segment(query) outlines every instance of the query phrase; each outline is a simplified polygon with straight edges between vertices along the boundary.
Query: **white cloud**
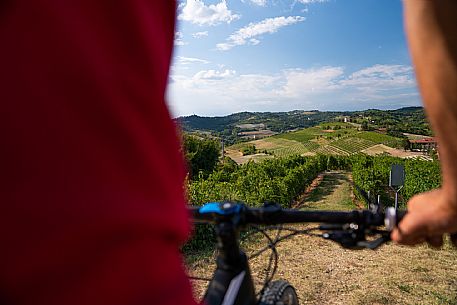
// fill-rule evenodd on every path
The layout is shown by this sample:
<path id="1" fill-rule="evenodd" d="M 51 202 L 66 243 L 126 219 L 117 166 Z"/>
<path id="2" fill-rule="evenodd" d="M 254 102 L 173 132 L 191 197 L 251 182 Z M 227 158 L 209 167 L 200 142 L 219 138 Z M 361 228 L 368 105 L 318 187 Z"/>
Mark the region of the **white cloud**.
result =
<path id="1" fill-rule="evenodd" d="M 192 34 L 193 37 L 198 39 L 200 38 L 207 37 L 208 35 L 208 31 L 203 31 L 201 32 L 197 32 Z"/>
<path id="2" fill-rule="evenodd" d="M 322 68 L 305 70 L 301 69 L 291 69 L 283 71 L 284 75 L 285 85 L 277 92 L 284 97 L 298 97 L 315 93 L 332 90 L 338 88 L 338 80 L 344 73 L 344 69 L 341 67 L 320 67 Z"/>
<path id="3" fill-rule="evenodd" d="M 176 32 L 175 33 L 174 45 L 179 46 L 187 45 L 188 43 L 183 41 L 183 36 L 182 32 L 178 31 Z"/>
<path id="4" fill-rule="evenodd" d="M 216 4 L 205 5 L 204 1 L 198 0 L 187 0 L 186 4 L 182 8 L 181 12 L 178 16 L 179 20 L 189 21 L 189 22 L 200 25 L 216 25 L 222 23 L 229 23 L 240 18 L 240 15 L 232 13 L 228 8 L 226 1 L 227 0 L 223 0 Z"/>
<path id="5" fill-rule="evenodd" d="M 222 68 L 218 70 L 204 70 L 189 76 L 182 75 L 174 75 L 169 87 L 169 97 L 174 115 L 183 115 L 195 113 L 207 115 L 222 115 L 242 111 L 285 111 L 297 109 L 344 110 L 375 108 L 397 108 L 407 106 L 420 105 L 420 101 L 413 76 L 411 67 L 400 65 L 375 65 L 348 74 L 343 67 L 331 66 L 326 66 L 309 69 L 288 69 L 268 74 L 241 74 L 227 68 Z"/>
<path id="6" fill-rule="evenodd" d="M 266 6 L 267 0 L 248 0 L 252 3 L 259 6 Z"/>
<path id="7" fill-rule="evenodd" d="M 188 57 L 178 56 L 177 59 L 178 63 L 182 65 L 185 65 L 195 63 L 209 64 L 211 62 L 203 59 Z"/>
<path id="8" fill-rule="evenodd" d="M 412 72 L 412 66 L 396 65 L 380 65 L 378 64 L 358 71 L 353 73 L 350 78 L 356 79 L 366 77 L 373 78 L 371 77 L 376 77 L 385 79 L 386 78 L 391 78 L 403 74 Z"/>
<path id="9" fill-rule="evenodd" d="M 280 17 L 272 18 L 268 18 L 261 21 L 257 23 L 252 23 L 240 29 L 232 34 L 227 38 L 225 43 L 220 43 L 216 45 L 217 49 L 225 51 L 230 49 L 236 46 L 243 45 L 250 43 L 256 45 L 260 43 L 259 39 L 253 38 L 265 34 L 271 34 L 277 32 L 280 28 L 301 22 L 305 20 L 305 17 L 299 16 L 292 16 L 286 17 L 282 16 Z"/>
<path id="10" fill-rule="evenodd" d="M 229 78 L 230 78 L 236 75 L 236 71 L 227 69 L 222 71 L 212 70 L 204 70 L 197 73 L 193 76 L 193 80 L 195 81 L 206 80 L 223 80 Z"/>
<path id="11" fill-rule="evenodd" d="M 328 0 L 299 0 L 297 1 L 303 4 L 318 3 L 328 2 Z"/>
<path id="12" fill-rule="evenodd" d="M 413 85 L 415 82 L 412 76 L 413 69 L 409 66 L 399 65 L 375 65 L 352 73 L 347 79 L 342 82 L 343 85 L 356 87 L 360 90 L 372 91 L 372 90 L 385 87 L 392 88 L 398 88 L 407 87 Z"/>

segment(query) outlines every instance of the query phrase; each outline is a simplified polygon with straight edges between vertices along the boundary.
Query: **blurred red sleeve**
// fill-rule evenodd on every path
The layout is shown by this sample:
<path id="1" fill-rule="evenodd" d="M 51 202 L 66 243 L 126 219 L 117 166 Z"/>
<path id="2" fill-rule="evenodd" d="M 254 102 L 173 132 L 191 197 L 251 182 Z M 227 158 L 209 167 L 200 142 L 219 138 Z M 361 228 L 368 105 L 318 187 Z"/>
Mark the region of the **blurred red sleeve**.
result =
<path id="1" fill-rule="evenodd" d="M 169 0 L 67 0 L 7 1 L 0 2 L 0 115 L 0 245 L 0 302 L 8 304 L 111 304 L 194 304 L 189 283 L 185 275 L 178 249 L 188 236 L 189 229 L 183 193 L 184 166 L 175 129 L 164 100 L 173 43 L 176 2 Z"/>

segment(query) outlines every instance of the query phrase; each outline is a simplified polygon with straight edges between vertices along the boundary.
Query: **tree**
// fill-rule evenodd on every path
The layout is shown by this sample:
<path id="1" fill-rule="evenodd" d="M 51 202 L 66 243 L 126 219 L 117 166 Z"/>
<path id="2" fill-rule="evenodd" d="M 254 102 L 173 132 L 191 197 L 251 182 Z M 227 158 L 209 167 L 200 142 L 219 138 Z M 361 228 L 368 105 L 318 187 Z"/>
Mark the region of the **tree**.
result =
<path id="1" fill-rule="evenodd" d="M 204 139 L 189 135 L 184 134 L 183 138 L 183 142 L 184 154 L 188 164 L 189 173 L 190 179 L 195 178 L 201 172 L 204 176 L 208 176 L 216 167 L 219 161 L 220 151 L 220 146 L 218 141 L 210 139 Z"/>
<path id="2" fill-rule="evenodd" d="M 402 146 L 405 151 L 410 149 L 410 145 L 411 145 L 409 140 L 406 138 L 402 138 Z"/>
<path id="3" fill-rule="evenodd" d="M 256 153 L 257 151 L 255 145 L 250 145 L 243 147 L 241 151 L 244 157 L 246 155 L 251 155 Z"/>

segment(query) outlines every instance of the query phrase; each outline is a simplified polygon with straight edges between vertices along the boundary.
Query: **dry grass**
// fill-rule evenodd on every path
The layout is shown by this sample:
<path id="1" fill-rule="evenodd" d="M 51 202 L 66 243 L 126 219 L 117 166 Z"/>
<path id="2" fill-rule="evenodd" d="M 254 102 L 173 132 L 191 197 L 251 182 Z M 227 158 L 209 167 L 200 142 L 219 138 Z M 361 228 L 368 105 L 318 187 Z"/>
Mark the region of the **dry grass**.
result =
<path id="1" fill-rule="evenodd" d="M 423 246 L 413 248 L 394 245 L 386 245 L 375 251 L 368 250 L 354 251 L 346 250 L 329 241 L 307 236 L 298 236 L 278 244 L 280 259 L 276 278 L 286 279 L 294 285 L 300 299 L 300 304 L 457 304 L 457 252 L 447 244 L 442 250 L 436 250 Z M 307 209 L 353 209 L 349 174 L 334 172 L 326 175 L 318 187 L 307 195 Z M 189 265 L 190 274 L 210 277 L 214 268 L 214 257 L 207 257 L 196 261 Z M 251 261 L 250 264 L 254 278 L 261 279 L 268 259 L 267 253 Z M 247 253 L 251 253 L 266 243 L 259 238 L 243 245 Z M 205 288 L 206 282 L 194 282 L 196 296 L 200 298 Z"/>
<path id="2" fill-rule="evenodd" d="M 388 154 L 394 157 L 405 158 L 418 158 L 430 160 L 432 158 L 423 153 L 417 152 L 406 151 L 399 149 L 392 148 L 383 144 L 379 144 L 377 145 L 376 145 L 361 151 L 362 152 L 369 155 L 373 156 L 383 154 Z"/>
<path id="3" fill-rule="evenodd" d="M 260 162 L 267 159 L 271 159 L 275 157 L 273 156 L 262 153 L 255 154 L 243 156 L 243 155 L 240 151 L 236 150 L 226 150 L 226 151 L 225 155 L 230 158 L 238 164 L 244 164 L 250 162 L 248 161 Z"/>

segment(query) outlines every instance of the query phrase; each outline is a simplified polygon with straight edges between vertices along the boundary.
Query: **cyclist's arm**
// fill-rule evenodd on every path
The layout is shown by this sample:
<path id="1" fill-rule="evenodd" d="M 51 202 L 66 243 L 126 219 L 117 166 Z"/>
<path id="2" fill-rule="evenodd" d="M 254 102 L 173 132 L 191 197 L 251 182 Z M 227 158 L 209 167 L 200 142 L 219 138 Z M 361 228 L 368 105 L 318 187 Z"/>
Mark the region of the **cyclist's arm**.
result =
<path id="1" fill-rule="evenodd" d="M 407 244 L 414 244 L 427 241 L 436 246 L 441 245 L 442 233 L 457 233 L 457 68 L 457 29 L 456 25 L 457 15 L 457 1 L 404 0 L 406 30 L 418 81 L 419 88 L 433 129 L 439 144 L 439 156 L 441 161 L 443 178 L 443 184 L 441 189 L 419 195 L 411 199 L 408 205 L 409 213 L 399 225 L 399 230 L 393 231 L 392 238 L 397 242 Z"/>

